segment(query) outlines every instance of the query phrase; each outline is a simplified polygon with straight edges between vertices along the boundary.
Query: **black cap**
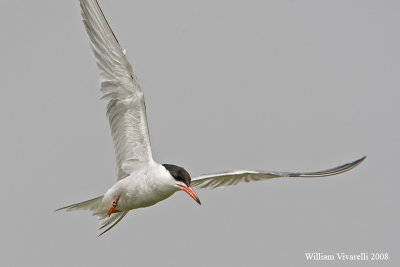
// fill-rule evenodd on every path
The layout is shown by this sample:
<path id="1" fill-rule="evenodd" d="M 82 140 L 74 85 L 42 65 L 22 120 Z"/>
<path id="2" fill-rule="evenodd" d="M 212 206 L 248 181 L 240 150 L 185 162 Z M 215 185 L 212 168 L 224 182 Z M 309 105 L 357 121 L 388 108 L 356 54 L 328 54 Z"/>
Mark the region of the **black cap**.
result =
<path id="1" fill-rule="evenodd" d="M 191 178 L 189 173 L 183 168 L 175 165 L 169 164 L 161 164 L 170 172 L 171 176 L 175 178 L 175 180 L 183 182 L 185 185 L 189 187 L 191 183 Z"/>

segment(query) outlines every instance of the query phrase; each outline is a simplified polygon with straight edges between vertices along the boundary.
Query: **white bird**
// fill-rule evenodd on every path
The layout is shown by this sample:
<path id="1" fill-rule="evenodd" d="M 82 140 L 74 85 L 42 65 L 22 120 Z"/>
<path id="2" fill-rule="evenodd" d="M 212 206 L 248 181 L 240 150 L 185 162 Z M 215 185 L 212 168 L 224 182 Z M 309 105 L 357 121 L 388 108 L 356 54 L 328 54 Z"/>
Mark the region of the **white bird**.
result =
<path id="1" fill-rule="evenodd" d="M 131 210 L 151 206 L 169 197 L 176 192 L 182 190 L 189 194 L 199 205 L 201 203 L 192 187 L 205 188 L 214 188 L 235 185 L 241 182 L 257 181 L 282 177 L 321 177 L 339 174 L 355 167 L 363 161 L 365 157 L 344 165 L 324 171 L 314 172 L 235 171 L 200 176 L 192 179 L 189 174 L 184 168 L 169 164 L 158 164 L 153 160 L 149 136 L 144 95 L 130 64 L 126 58 L 125 51 L 121 48 L 100 7 L 97 0 L 80 0 L 83 19 L 100 72 L 102 98 L 108 100 L 107 112 L 113 140 L 116 157 L 117 181 L 104 195 L 90 200 L 60 208 L 68 211 L 77 210 L 89 210 L 101 220 L 100 229 L 106 228 L 100 235 L 104 234 L 118 223 Z"/>

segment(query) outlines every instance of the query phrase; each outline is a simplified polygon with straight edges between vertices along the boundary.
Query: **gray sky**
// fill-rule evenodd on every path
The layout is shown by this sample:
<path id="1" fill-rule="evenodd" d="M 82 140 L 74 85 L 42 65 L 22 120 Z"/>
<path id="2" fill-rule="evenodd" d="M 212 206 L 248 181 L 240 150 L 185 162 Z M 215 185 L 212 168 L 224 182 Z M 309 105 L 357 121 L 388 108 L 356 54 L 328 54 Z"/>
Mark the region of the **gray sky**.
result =
<path id="1" fill-rule="evenodd" d="M 115 181 L 113 147 L 105 111 L 105 103 L 100 101 L 98 74 L 81 19 L 78 1 L 22 1 L 2 0 L 0 4 L 1 59 L 0 63 L 1 99 L 1 191 L 2 214 L 0 246 L 3 266 L 320 266 L 321 262 L 306 262 L 304 252 L 337 253 L 388 252 L 390 259 L 384 266 L 398 266 L 399 185 L 398 168 L 400 136 L 399 117 L 400 39 L 398 33 L 400 18 L 398 1 L 153 1 L 129 0 L 99 1 L 121 44 L 126 50 L 145 93 L 153 153 L 156 162 L 182 165 L 193 175 L 233 169 L 261 169 L 283 171 L 314 171 L 336 166 L 367 155 L 367 160 L 357 168 L 343 175 L 322 179 L 279 179 L 216 190 L 201 190 L 197 192 L 203 204 L 199 206 L 184 193 L 177 193 L 169 199 L 150 208 L 133 211 L 114 229 L 101 238 L 97 238 L 97 220 L 88 213 L 53 213 L 54 209 L 103 194 Z M 378 266 L 377 262 L 337 262 L 324 262 L 322 266 Z"/>

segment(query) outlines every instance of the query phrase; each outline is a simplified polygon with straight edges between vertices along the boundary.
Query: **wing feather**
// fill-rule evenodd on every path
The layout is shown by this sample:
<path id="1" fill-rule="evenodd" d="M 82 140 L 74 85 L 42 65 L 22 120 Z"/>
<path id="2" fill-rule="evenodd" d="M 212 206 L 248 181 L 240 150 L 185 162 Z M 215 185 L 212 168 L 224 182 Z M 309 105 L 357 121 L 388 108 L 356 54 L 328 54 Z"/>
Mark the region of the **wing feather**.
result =
<path id="1" fill-rule="evenodd" d="M 242 182 L 248 183 L 248 182 L 265 180 L 274 178 L 289 177 L 297 177 L 310 178 L 330 176 L 342 173 L 348 171 L 353 168 L 360 164 L 366 157 L 365 156 L 357 160 L 337 167 L 322 171 L 314 172 L 285 172 L 263 171 L 249 171 L 245 170 L 237 171 L 230 171 L 221 173 L 204 175 L 197 177 L 192 179 L 191 184 L 192 187 L 205 188 L 211 189 L 235 185 Z"/>
<path id="2" fill-rule="evenodd" d="M 144 96 L 137 79 L 133 72 L 132 67 L 126 57 L 125 52 L 120 46 L 99 5 L 97 0 L 80 0 L 83 20 L 97 64 L 100 70 L 101 91 L 103 94 L 102 98 L 109 100 L 107 108 L 107 114 L 111 129 L 116 157 L 117 179 L 121 179 L 130 174 L 133 169 L 138 167 L 142 164 L 152 160 L 152 156 L 148 129 Z"/>

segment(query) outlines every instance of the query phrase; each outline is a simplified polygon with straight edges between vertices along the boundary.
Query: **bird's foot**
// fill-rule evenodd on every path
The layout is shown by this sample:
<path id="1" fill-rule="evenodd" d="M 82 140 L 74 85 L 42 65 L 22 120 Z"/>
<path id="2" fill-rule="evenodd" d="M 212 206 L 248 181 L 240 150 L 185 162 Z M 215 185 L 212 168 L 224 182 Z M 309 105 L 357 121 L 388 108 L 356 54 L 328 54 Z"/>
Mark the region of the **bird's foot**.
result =
<path id="1" fill-rule="evenodd" d="M 109 216 L 113 213 L 121 212 L 116 208 L 120 197 L 118 195 L 113 202 L 111 206 L 108 211 L 108 214 Z"/>

